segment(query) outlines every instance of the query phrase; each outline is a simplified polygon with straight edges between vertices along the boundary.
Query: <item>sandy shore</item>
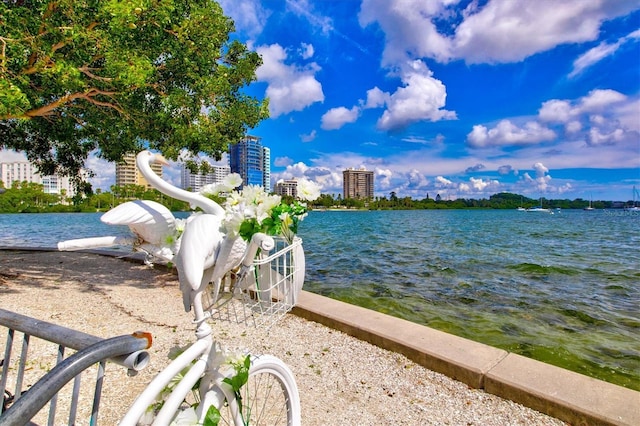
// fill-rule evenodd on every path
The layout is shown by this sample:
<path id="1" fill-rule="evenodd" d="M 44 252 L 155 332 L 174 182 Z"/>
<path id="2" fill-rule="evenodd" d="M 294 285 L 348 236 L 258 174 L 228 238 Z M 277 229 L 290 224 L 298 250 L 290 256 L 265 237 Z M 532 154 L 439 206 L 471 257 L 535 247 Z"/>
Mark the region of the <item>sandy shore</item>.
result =
<path id="1" fill-rule="evenodd" d="M 274 355 L 284 360 L 294 372 L 301 394 L 303 425 L 323 425 L 563 425 L 563 422 L 522 406 L 475 389 L 419 366 L 401 355 L 384 350 L 313 322 L 289 314 L 268 331 L 225 322 L 214 323 L 214 333 L 227 347 Z M 134 377 L 127 377 L 123 368 L 113 365 L 108 367 L 99 420 L 102 425 L 115 425 L 136 396 L 159 370 L 168 364 L 167 355 L 172 348 L 185 346 L 194 340 L 190 314 L 183 311 L 176 275 L 163 268 L 153 268 L 120 259 L 93 254 L 52 252 L 0 250 L 0 304 L 2 308 L 102 337 L 110 337 L 140 330 L 151 332 L 154 337 L 151 365 Z M 55 347 L 40 343 L 31 345 L 27 385 L 55 364 Z M 87 424 L 89 406 L 82 408 L 79 424 Z M 4 351 L 4 335 L 0 340 L 0 350 Z"/>

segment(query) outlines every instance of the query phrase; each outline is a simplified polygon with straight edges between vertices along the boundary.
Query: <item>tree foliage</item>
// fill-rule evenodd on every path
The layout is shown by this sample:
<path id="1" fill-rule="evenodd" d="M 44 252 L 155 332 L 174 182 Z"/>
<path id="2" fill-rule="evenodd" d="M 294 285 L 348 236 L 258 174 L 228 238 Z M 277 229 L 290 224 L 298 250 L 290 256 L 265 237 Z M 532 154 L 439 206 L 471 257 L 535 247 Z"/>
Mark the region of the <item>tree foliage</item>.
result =
<path id="1" fill-rule="evenodd" d="M 229 144 L 237 142 L 246 132 L 268 116 L 267 103 L 246 94 L 243 89 L 255 79 L 255 70 L 262 63 L 259 55 L 228 35 L 235 30 L 232 20 L 224 15 L 220 6 L 212 0 L 8 0 L 0 3 L 0 147 L 25 151 L 29 160 L 37 165 L 43 175 L 58 173 L 77 177 L 90 152 L 97 149 L 100 157 L 110 161 L 119 161 L 124 153 L 137 151 L 146 144 L 174 160 L 183 148 L 194 155 L 202 152 L 219 159 Z"/>

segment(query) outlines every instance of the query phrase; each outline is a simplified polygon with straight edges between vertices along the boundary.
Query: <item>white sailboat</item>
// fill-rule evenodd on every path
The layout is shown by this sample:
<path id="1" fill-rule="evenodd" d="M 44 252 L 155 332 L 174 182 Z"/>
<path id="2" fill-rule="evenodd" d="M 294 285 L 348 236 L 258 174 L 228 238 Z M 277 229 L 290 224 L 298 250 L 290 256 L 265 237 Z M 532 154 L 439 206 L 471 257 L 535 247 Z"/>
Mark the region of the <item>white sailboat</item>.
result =
<path id="1" fill-rule="evenodd" d="M 540 205 L 538 206 L 536 206 L 526 209 L 527 212 L 538 212 L 551 213 L 551 210 L 547 208 L 544 208 L 542 204 L 542 196 L 540 199 Z"/>
<path id="2" fill-rule="evenodd" d="M 634 185 L 633 190 L 633 199 L 632 206 L 628 207 L 625 207 L 625 210 L 628 211 L 640 212 L 640 207 L 636 205 L 636 197 L 640 198 L 640 196 L 638 196 L 638 191 Z"/>
<path id="3" fill-rule="evenodd" d="M 583 210 L 587 211 L 591 211 L 595 210 L 592 206 L 592 195 L 589 202 L 589 206 L 584 208 Z"/>

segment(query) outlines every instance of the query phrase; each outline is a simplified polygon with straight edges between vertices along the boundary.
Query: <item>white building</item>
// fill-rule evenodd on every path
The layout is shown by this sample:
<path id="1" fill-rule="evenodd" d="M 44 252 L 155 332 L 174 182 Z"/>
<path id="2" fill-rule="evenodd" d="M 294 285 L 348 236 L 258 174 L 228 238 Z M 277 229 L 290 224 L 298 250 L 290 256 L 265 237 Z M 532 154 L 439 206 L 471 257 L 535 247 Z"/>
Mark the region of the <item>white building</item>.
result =
<path id="1" fill-rule="evenodd" d="M 44 188 L 44 192 L 48 194 L 61 194 L 65 190 L 67 198 L 76 195 L 73 186 L 69 178 L 55 175 L 45 176 L 41 176 L 34 165 L 27 161 L 13 161 L 11 162 L 0 162 L 0 179 L 3 183 L 5 188 L 10 189 L 14 182 L 25 182 L 42 184 Z"/>
<path id="2" fill-rule="evenodd" d="M 223 182 L 224 178 L 231 173 L 229 166 L 221 166 L 211 165 L 211 172 L 206 174 L 200 173 L 196 174 L 192 173 L 183 163 L 181 174 L 181 188 L 196 192 L 200 190 L 204 186 L 210 184 L 214 184 Z"/>

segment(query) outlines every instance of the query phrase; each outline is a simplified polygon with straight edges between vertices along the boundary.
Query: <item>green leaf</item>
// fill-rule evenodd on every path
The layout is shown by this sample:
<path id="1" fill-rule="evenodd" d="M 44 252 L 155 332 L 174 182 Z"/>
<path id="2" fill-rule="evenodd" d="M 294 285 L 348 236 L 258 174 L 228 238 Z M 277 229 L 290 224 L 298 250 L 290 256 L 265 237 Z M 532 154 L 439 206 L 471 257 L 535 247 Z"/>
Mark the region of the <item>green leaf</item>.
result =
<path id="1" fill-rule="evenodd" d="M 209 407 L 209 408 L 204 419 L 204 426 L 217 426 L 221 420 L 221 416 L 220 411 L 213 405 Z"/>

